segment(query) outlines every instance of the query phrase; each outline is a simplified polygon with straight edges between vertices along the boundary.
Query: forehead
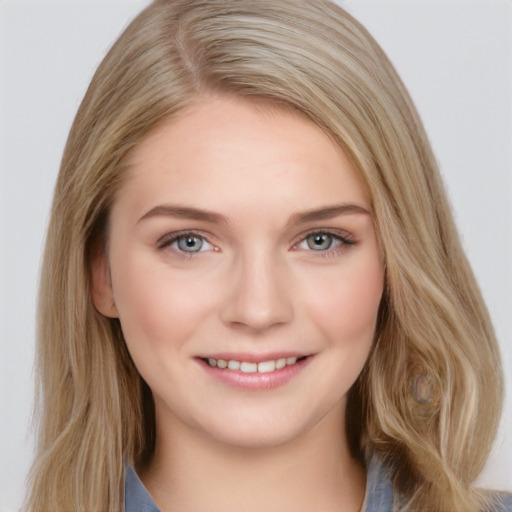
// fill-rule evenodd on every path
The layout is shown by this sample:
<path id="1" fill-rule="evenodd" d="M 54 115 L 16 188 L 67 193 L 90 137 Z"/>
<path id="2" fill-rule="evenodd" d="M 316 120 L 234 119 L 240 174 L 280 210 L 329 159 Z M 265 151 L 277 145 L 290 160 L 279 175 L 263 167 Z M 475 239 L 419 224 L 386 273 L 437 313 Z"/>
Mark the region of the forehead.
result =
<path id="1" fill-rule="evenodd" d="M 242 99 L 221 97 L 199 101 L 155 129 L 136 149 L 129 160 L 127 181 L 122 192 L 141 204 L 150 202 L 189 201 L 200 202 L 204 208 L 228 207 L 236 197 L 249 199 L 258 194 L 260 205 L 275 199 L 295 203 L 357 201 L 368 207 L 368 199 L 365 188 L 347 155 L 323 130 L 299 113 L 274 105 L 268 106 Z"/>

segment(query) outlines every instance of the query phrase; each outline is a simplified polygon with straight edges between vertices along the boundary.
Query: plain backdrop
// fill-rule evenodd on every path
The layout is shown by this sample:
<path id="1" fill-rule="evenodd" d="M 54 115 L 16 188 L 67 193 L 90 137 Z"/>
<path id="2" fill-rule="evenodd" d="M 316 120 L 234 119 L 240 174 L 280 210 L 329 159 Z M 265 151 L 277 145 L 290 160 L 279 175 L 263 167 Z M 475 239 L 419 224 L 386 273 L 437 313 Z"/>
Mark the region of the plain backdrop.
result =
<path id="1" fill-rule="evenodd" d="M 512 490 L 512 200 L 512 99 L 512 2 L 508 0 L 347 0 L 340 3 L 362 21 L 387 52 L 408 87 L 424 121 L 448 187 L 463 240 L 494 321 L 502 350 L 507 377 L 507 399 L 499 436 L 481 482 L 484 486 Z M 54 181 L 69 127 L 95 67 L 127 22 L 149 2 L 142 0 L 75 0 L 49 1 L 0 0 L 0 463 L 0 512 L 18 511 L 23 494 L 24 480 L 32 456 L 33 440 L 28 428 L 32 403 L 32 373 L 34 350 L 34 321 L 38 271 Z"/>

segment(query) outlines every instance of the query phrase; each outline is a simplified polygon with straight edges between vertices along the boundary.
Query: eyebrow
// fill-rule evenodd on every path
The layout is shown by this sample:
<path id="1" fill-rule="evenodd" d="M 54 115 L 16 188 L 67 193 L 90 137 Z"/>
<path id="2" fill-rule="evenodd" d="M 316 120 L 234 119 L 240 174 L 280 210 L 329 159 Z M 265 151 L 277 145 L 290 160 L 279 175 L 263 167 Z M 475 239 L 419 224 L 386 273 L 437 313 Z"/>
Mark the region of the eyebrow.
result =
<path id="1" fill-rule="evenodd" d="M 169 205 L 160 205 L 153 208 L 140 218 L 137 223 L 153 217 L 166 216 L 203 221 L 211 223 L 224 224 L 228 224 L 228 221 L 226 217 L 220 214 L 213 212 L 196 208 L 176 205 Z"/>
<path id="2" fill-rule="evenodd" d="M 331 219 L 343 215 L 352 214 L 354 213 L 370 215 L 370 211 L 362 206 L 351 204 L 343 204 L 330 206 L 317 209 L 314 209 L 298 213 L 293 215 L 288 222 L 288 226 L 298 224 Z"/>
<path id="3" fill-rule="evenodd" d="M 137 223 L 150 218 L 164 216 L 196 220 L 219 224 L 229 224 L 228 220 L 225 216 L 218 213 L 196 208 L 183 206 L 165 204 L 154 207 L 140 218 Z M 287 226 L 317 221 L 331 219 L 343 215 L 357 213 L 370 215 L 370 211 L 362 206 L 350 204 L 341 204 L 314 209 L 294 214 L 288 221 Z"/>

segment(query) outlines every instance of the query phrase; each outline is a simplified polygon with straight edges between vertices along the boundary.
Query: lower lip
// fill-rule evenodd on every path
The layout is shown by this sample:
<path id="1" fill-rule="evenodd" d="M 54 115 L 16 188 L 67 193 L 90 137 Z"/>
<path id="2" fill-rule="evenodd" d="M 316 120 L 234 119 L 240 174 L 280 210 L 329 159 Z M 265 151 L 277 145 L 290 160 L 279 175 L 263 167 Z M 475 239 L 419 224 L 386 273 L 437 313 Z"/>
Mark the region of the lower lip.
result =
<path id="1" fill-rule="evenodd" d="M 312 356 L 306 358 L 298 361 L 294 364 L 272 372 L 262 373 L 257 372 L 251 373 L 246 373 L 238 370 L 220 369 L 217 367 L 212 367 L 205 361 L 199 359 L 199 363 L 208 374 L 218 380 L 232 387 L 244 390 L 261 391 L 274 389 L 284 385 L 301 372 L 309 363 Z"/>

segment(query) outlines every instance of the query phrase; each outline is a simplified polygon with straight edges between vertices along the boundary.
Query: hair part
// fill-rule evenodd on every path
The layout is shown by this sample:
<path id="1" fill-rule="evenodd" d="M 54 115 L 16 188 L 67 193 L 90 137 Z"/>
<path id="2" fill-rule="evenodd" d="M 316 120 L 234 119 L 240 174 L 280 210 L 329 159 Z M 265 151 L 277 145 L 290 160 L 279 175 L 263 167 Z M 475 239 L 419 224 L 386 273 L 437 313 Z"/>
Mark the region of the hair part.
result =
<path id="1" fill-rule="evenodd" d="M 104 250 L 110 209 L 127 175 L 131 152 L 161 123 L 207 95 L 233 95 L 298 111 L 327 132 L 349 155 L 371 196 L 373 217 L 386 268 L 386 285 L 372 354 L 350 394 L 346 425 L 354 454 L 362 457 L 379 456 L 388 466 L 407 509 L 472 512 L 488 509 L 486 496 L 471 486 L 486 460 L 497 427 L 501 405 L 502 380 L 498 349 L 489 317 L 459 239 L 441 178 L 424 129 L 408 94 L 386 55 L 363 27 L 338 6 L 327 0 L 304 1 L 286 0 L 156 0 L 136 18 L 116 42 L 96 72 L 71 128 L 55 191 L 40 283 L 37 352 L 39 427 L 37 449 L 26 510 L 118 512 L 122 507 L 125 464 L 143 465 L 152 455 L 155 432 L 154 408 L 150 390 L 137 371 L 126 348 L 119 321 L 102 316 L 93 307 L 90 295 L 91 261 L 95 251 Z M 415 373 L 426 373 L 435 387 L 435 400 L 425 405 L 413 400 L 410 390 Z"/>

